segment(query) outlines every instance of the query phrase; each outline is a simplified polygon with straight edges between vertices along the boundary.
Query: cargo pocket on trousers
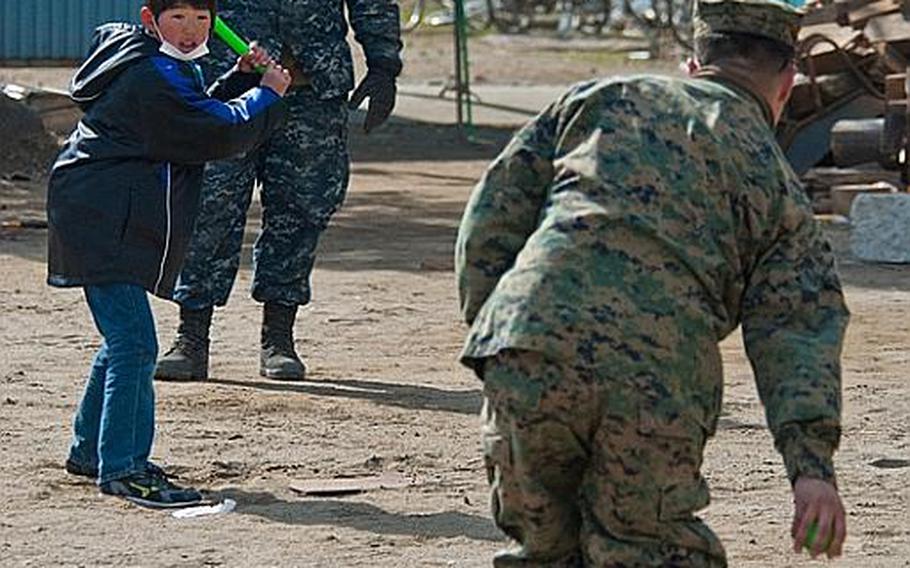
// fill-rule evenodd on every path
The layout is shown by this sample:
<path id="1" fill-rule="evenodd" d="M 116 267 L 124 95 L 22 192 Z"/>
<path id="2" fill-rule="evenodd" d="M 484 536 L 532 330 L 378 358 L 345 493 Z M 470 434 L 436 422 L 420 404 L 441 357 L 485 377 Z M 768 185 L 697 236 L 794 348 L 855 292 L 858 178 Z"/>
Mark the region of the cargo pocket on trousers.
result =
<path id="1" fill-rule="evenodd" d="M 492 401 L 485 398 L 481 412 L 482 424 L 482 437 L 483 455 L 489 484 L 495 485 L 503 469 L 508 470 L 511 466 L 511 452 L 509 436 L 497 422 L 497 415 Z"/>
<path id="2" fill-rule="evenodd" d="M 510 527 L 513 523 L 509 520 L 514 512 L 515 499 L 521 499 L 515 488 L 511 483 L 514 477 L 510 433 L 499 421 L 493 401 L 485 399 L 482 414 L 482 436 L 483 454 L 486 472 L 491 491 L 491 502 L 492 514 L 495 524 L 502 530 L 514 538 L 519 538 Z"/>
<path id="3" fill-rule="evenodd" d="M 692 519 L 695 513 L 709 504 L 709 493 L 707 484 L 700 472 L 706 435 L 705 427 L 691 417 L 679 415 L 669 418 L 656 414 L 647 409 L 641 409 L 639 417 L 639 432 L 652 448 L 656 463 L 652 464 L 655 482 L 659 487 L 658 518 L 660 522 L 686 521 Z"/>

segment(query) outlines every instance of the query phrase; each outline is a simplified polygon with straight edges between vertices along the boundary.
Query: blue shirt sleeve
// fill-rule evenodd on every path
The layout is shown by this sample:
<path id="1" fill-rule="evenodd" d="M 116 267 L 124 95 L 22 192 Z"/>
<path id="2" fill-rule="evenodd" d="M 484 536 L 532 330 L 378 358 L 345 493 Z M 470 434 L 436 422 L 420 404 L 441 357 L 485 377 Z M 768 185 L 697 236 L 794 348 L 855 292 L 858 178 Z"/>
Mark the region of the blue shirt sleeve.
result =
<path id="1" fill-rule="evenodd" d="M 151 159 L 182 163 L 198 163 L 227 158 L 248 151 L 263 141 L 283 122 L 286 111 L 282 98 L 274 91 L 268 88 L 254 87 L 239 97 L 223 102 L 206 94 L 196 82 L 189 66 L 167 57 L 161 56 L 151 58 L 151 80 L 140 86 L 139 104 L 143 119 L 143 132 Z"/>

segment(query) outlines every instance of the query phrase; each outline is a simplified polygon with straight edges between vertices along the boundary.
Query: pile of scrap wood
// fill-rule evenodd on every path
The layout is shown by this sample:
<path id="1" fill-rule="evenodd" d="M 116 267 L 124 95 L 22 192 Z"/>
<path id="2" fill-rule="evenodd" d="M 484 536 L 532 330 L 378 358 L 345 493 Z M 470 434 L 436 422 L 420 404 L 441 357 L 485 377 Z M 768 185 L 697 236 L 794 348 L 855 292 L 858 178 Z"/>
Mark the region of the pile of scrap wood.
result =
<path id="1" fill-rule="evenodd" d="M 779 139 L 796 171 L 802 175 L 819 213 L 848 214 L 851 201 L 858 193 L 907 191 L 908 99 L 907 73 L 910 62 L 910 0 L 844 0 L 812 8 L 805 17 L 801 34 L 800 63 L 801 72 L 786 114 L 779 128 Z"/>

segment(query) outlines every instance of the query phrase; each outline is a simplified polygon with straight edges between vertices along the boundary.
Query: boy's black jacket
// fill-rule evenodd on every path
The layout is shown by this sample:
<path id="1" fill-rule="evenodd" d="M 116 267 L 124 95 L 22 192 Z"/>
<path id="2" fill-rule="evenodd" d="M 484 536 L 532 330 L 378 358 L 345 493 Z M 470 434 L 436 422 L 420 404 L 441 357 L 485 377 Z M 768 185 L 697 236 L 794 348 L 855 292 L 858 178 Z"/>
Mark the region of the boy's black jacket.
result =
<path id="1" fill-rule="evenodd" d="M 274 91 L 258 87 L 258 76 L 235 72 L 224 76 L 206 94 L 198 66 L 159 53 L 160 43 L 137 26 L 126 24 L 108 24 L 96 30 L 90 53 L 70 85 L 71 96 L 85 111 L 85 115 L 69 138 L 54 165 L 49 182 L 47 205 L 49 226 L 48 283 L 55 286 L 79 286 L 110 283 L 134 283 L 159 296 L 170 298 L 188 247 L 198 207 L 205 162 L 241 154 L 265 140 L 282 123 L 286 112 L 284 103 Z"/>

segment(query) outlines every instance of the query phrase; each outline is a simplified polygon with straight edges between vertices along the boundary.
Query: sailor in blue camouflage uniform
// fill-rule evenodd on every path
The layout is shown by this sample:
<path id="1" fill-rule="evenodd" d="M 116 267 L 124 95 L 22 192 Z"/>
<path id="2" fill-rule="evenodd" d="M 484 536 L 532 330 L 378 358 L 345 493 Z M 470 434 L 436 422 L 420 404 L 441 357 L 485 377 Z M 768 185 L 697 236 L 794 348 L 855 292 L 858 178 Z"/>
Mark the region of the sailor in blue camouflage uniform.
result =
<path id="1" fill-rule="evenodd" d="M 812 521 L 820 526 L 811 554 L 840 555 L 845 535 L 845 513 L 837 491 L 833 457 L 840 435 L 841 387 L 840 355 L 848 314 L 831 251 L 802 188 L 775 139 L 773 130 L 793 87 L 799 11 L 776 0 L 696 0 L 693 79 L 647 76 L 612 78 L 577 85 L 519 132 L 482 178 L 468 203 L 457 239 L 456 264 L 462 311 L 471 328 L 461 358 L 484 381 L 484 451 L 492 495 L 494 521 L 517 545 L 494 558 L 496 567 L 720 568 L 728 564 L 722 543 L 696 513 L 708 504 L 708 486 L 701 469 L 705 444 L 717 427 L 724 381 L 718 343 L 740 326 L 770 429 L 792 485 L 795 504 L 792 544 L 800 551 Z M 784 560 L 767 558 L 766 566 L 782 565 Z"/>
<path id="2" fill-rule="evenodd" d="M 370 99 L 364 127 L 367 133 L 387 119 L 395 105 L 396 79 L 402 69 L 399 10 L 395 0 L 222 0 L 219 13 L 247 37 L 254 39 L 271 54 L 279 54 L 284 66 L 292 71 L 294 81 L 286 99 L 289 109 L 287 126 L 256 150 L 239 159 L 215 163 L 207 171 L 203 200 L 188 258 L 179 279 L 174 299 L 180 306 L 180 322 L 174 346 L 159 360 L 155 378 L 185 380 L 208 377 L 209 330 L 214 306 L 225 306 L 238 270 L 247 213 L 255 183 L 261 183 L 262 229 L 254 247 L 252 297 L 263 304 L 260 375 L 278 380 L 299 380 L 305 377 L 305 366 L 294 349 L 293 332 L 297 309 L 311 300 L 310 278 L 319 237 L 343 201 L 349 181 L 348 128 L 349 110 Z M 348 95 L 354 87 L 352 54 L 346 38 L 350 24 L 365 54 L 368 72 L 349 101 Z M 224 46 L 216 45 L 207 74 L 216 77 L 236 60 Z"/>

